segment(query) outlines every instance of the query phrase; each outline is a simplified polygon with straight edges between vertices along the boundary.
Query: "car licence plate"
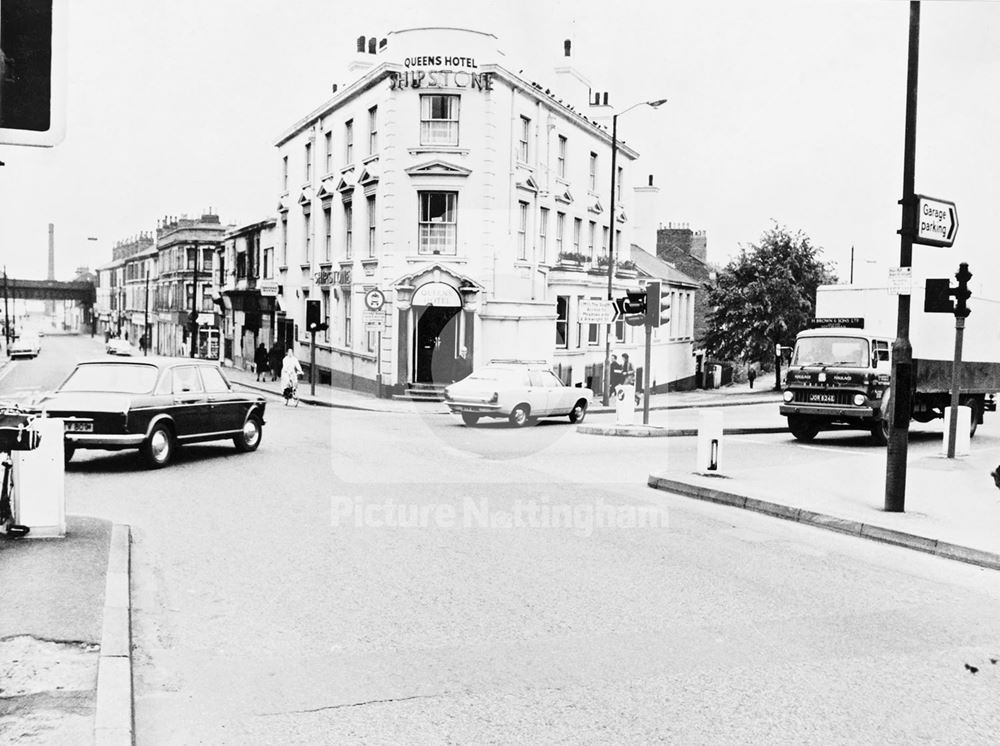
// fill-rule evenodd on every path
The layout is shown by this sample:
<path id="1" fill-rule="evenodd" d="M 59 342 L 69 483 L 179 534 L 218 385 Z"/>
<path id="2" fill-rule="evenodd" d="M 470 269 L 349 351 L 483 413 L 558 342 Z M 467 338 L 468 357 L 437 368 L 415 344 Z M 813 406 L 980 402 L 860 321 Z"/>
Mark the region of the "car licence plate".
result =
<path id="1" fill-rule="evenodd" d="M 67 421 L 65 424 L 65 431 L 70 432 L 93 432 L 93 422 L 85 421 Z"/>
<path id="2" fill-rule="evenodd" d="M 808 395 L 808 401 L 818 403 L 827 403 L 832 404 L 836 403 L 836 397 L 834 394 L 824 393 L 812 393 Z"/>

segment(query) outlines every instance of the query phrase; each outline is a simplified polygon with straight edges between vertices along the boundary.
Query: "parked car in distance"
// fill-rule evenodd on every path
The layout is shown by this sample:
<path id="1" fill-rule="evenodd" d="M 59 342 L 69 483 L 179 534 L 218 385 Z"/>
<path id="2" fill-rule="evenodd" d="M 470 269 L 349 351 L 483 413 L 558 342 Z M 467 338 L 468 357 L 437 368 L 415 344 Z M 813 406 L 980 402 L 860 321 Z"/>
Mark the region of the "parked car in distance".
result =
<path id="1" fill-rule="evenodd" d="M 132 348 L 129 342 L 121 338 L 110 338 L 106 344 L 106 350 L 107 354 L 128 356 L 132 355 Z"/>
<path id="2" fill-rule="evenodd" d="M 65 456 L 68 463 L 77 449 L 96 449 L 111 450 L 138 449 L 149 468 L 162 468 L 171 462 L 178 445 L 231 438 L 239 452 L 255 451 L 261 442 L 265 408 L 264 397 L 234 391 L 216 362 L 186 358 L 104 359 L 80 362 L 56 391 L 41 398 L 36 404 L 46 416 L 65 419 Z"/>
<path id="3" fill-rule="evenodd" d="M 8 350 L 10 357 L 37 357 L 40 352 L 41 345 L 40 338 L 36 335 L 32 333 L 24 332 L 9 344 Z"/>
<path id="4" fill-rule="evenodd" d="M 589 388 L 565 386 L 544 361 L 496 360 L 476 370 L 466 378 L 446 387 L 444 393 L 445 401 L 451 412 L 460 414 L 466 426 L 474 426 L 482 417 L 507 418 L 515 427 L 521 427 L 538 417 L 567 416 L 572 424 L 584 421 L 593 393 Z"/>

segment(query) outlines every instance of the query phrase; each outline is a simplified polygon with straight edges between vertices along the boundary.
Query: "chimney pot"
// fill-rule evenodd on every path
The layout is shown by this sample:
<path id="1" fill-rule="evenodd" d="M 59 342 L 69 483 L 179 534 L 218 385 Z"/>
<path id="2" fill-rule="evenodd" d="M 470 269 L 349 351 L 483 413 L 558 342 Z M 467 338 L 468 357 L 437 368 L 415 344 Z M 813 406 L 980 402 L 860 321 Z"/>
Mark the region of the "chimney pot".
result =
<path id="1" fill-rule="evenodd" d="M 652 187 L 653 185 L 653 176 L 651 173 L 648 177 L 648 186 Z"/>
<path id="2" fill-rule="evenodd" d="M 357 52 L 362 53 L 365 51 L 365 42 L 366 40 L 364 36 L 359 36 L 357 40 Z"/>
<path id="3" fill-rule="evenodd" d="M 604 91 L 603 98 L 603 103 L 604 105 L 608 105 L 608 93 Z"/>
<path id="4" fill-rule="evenodd" d="M 336 93 L 338 89 L 338 84 L 334 83 L 333 85 L 332 83 L 332 93 Z"/>
<path id="5" fill-rule="evenodd" d="M 368 41 L 368 54 L 375 54 L 377 47 L 377 40 L 375 37 L 371 37 Z"/>
<path id="6" fill-rule="evenodd" d="M 568 39 L 564 41 L 564 57 L 571 57 L 571 48 L 572 42 Z"/>

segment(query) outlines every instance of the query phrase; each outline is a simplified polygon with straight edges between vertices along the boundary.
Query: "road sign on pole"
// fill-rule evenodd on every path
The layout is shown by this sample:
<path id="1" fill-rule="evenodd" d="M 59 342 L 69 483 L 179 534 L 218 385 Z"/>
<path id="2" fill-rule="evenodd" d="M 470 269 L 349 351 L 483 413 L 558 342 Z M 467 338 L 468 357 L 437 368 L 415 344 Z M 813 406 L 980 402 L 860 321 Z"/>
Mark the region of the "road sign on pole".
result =
<path id="1" fill-rule="evenodd" d="M 942 247 L 949 247 L 953 245 L 958 226 L 957 208 L 953 202 L 928 197 L 921 195 L 915 195 L 917 202 L 916 228 L 913 241 L 921 244 Z"/>
<path id="2" fill-rule="evenodd" d="M 364 297 L 366 308 L 370 311 L 376 312 L 381 310 L 385 303 L 385 296 L 378 288 L 367 290 Z"/>
<path id="3" fill-rule="evenodd" d="M 382 311 L 364 311 L 362 315 L 366 332 L 381 332 L 385 324 L 385 313 Z"/>
<path id="4" fill-rule="evenodd" d="M 618 318 L 618 311 L 613 300 L 606 300 L 580 299 L 578 309 L 578 322 L 584 324 L 600 324 L 604 325 L 612 323 Z"/>

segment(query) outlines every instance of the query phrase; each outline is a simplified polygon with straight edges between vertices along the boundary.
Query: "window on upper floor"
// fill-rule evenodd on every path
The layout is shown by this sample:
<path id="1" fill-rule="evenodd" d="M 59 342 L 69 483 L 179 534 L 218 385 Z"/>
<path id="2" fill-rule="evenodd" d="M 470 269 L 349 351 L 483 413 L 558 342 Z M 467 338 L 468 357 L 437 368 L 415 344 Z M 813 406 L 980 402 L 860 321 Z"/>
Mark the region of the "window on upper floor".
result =
<path id="1" fill-rule="evenodd" d="M 345 124 L 345 164 L 348 165 L 353 163 L 354 154 L 353 153 L 353 120 L 348 120 Z"/>
<path id="2" fill-rule="evenodd" d="M 325 150 L 325 173 L 331 173 L 333 169 L 333 144 L 332 131 L 328 131 L 324 134 Z"/>
<path id="3" fill-rule="evenodd" d="M 273 257 L 274 249 L 270 247 L 264 249 L 262 253 L 262 277 L 266 279 L 272 279 L 274 275 L 274 270 Z"/>
<path id="4" fill-rule="evenodd" d="M 280 221 L 281 259 L 281 266 L 287 266 L 288 232 L 288 225 L 287 214 L 282 214 Z"/>
<path id="5" fill-rule="evenodd" d="M 419 254 L 444 254 L 453 255 L 457 253 L 457 192 L 420 192 L 419 229 L 418 250 Z"/>
<path id="6" fill-rule="evenodd" d="M 306 212 L 303 216 L 304 234 L 304 257 L 303 264 L 311 264 L 312 260 L 312 234 L 311 213 Z"/>
<path id="7" fill-rule="evenodd" d="M 597 163 L 598 157 L 596 153 L 592 152 L 590 153 L 589 170 L 589 190 L 592 192 L 596 192 L 597 188 Z"/>
<path id="8" fill-rule="evenodd" d="M 573 251 L 577 253 L 581 253 L 581 243 L 582 223 L 582 219 L 578 218 L 575 218 L 573 228 Z"/>
<path id="9" fill-rule="evenodd" d="M 371 258 L 376 256 L 376 199 L 375 195 L 369 195 L 366 199 L 367 215 L 368 219 L 367 242 L 367 256 Z"/>
<path id="10" fill-rule="evenodd" d="M 547 263 L 548 259 L 547 244 L 547 240 L 549 213 L 549 208 L 540 208 L 539 215 L 538 243 L 539 259 L 540 263 Z"/>
<path id="11" fill-rule="evenodd" d="M 186 268 L 189 270 L 193 270 L 197 269 L 197 262 L 198 250 L 195 248 L 188 248 L 186 254 Z"/>
<path id="12" fill-rule="evenodd" d="M 520 116 L 520 138 L 518 144 L 518 160 L 523 163 L 529 163 L 529 141 L 531 121 L 528 117 Z"/>
<path id="13" fill-rule="evenodd" d="M 567 137 L 560 135 L 558 137 L 557 163 L 556 174 L 559 178 L 566 179 Z"/>
<path id="14" fill-rule="evenodd" d="M 323 248 L 323 262 L 330 262 L 332 254 L 332 210 L 328 203 L 323 210 L 324 243 Z"/>
<path id="15" fill-rule="evenodd" d="M 282 159 L 282 191 L 287 193 L 288 189 L 288 178 L 289 174 L 288 157 L 286 154 Z"/>
<path id="16" fill-rule="evenodd" d="M 247 269 L 246 256 L 245 252 L 236 253 L 236 275 L 237 279 L 245 279 L 247 275 Z"/>
<path id="17" fill-rule="evenodd" d="M 343 203 L 344 213 L 344 259 L 348 260 L 352 258 L 353 230 L 353 206 L 352 202 L 348 201 Z"/>
<path id="18" fill-rule="evenodd" d="M 373 106 L 368 111 L 369 131 L 368 154 L 372 155 L 376 153 L 378 149 L 378 125 L 377 120 L 378 106 Z"/>
<path id="19" fill-rule="evenodd" d="M 616 192 L 616 201 L 621 202 L 622 189 L 623 189 L 624 174 L 623 167 L 617 167 Z"/>
<path id="20" fill-rule="evenodd" d="M 527 259 L 527 234 L 528 212 L 529 205 L 525 202 L 518 202 L 517 241 L 517 259 L 522 261 Z"/>
<path id="21" fill-rule="evenodd" d="M 559 212 L 557 214 L 555 244 L 556 242 L 556 258 L 558 259 L 560 254 L 564 252 L 565 213 Z"/>
<path id="22" fill-rule="evenodd" d="M 307 183 L 311 182 L 312 176 L 312 143 L 308 141 L 305 145 L 305 180 Z"/>
<path id="23" fill-rule="evenodd" d="M 588 240 L 588 247 L 587 254 L 591 257 L 592 261 L 596 262 L 595 247 L 596 225 L 594 221 L 589 221 Z"/>
<path id="24" fill-rule="evenodd" d="M 459 113 L 460 97 L 456 95 L 429 94 L 421 96 L 421 111 L 420 144 L 424 146 L 443 145 L 456 147 L 459 143 Z"/>

